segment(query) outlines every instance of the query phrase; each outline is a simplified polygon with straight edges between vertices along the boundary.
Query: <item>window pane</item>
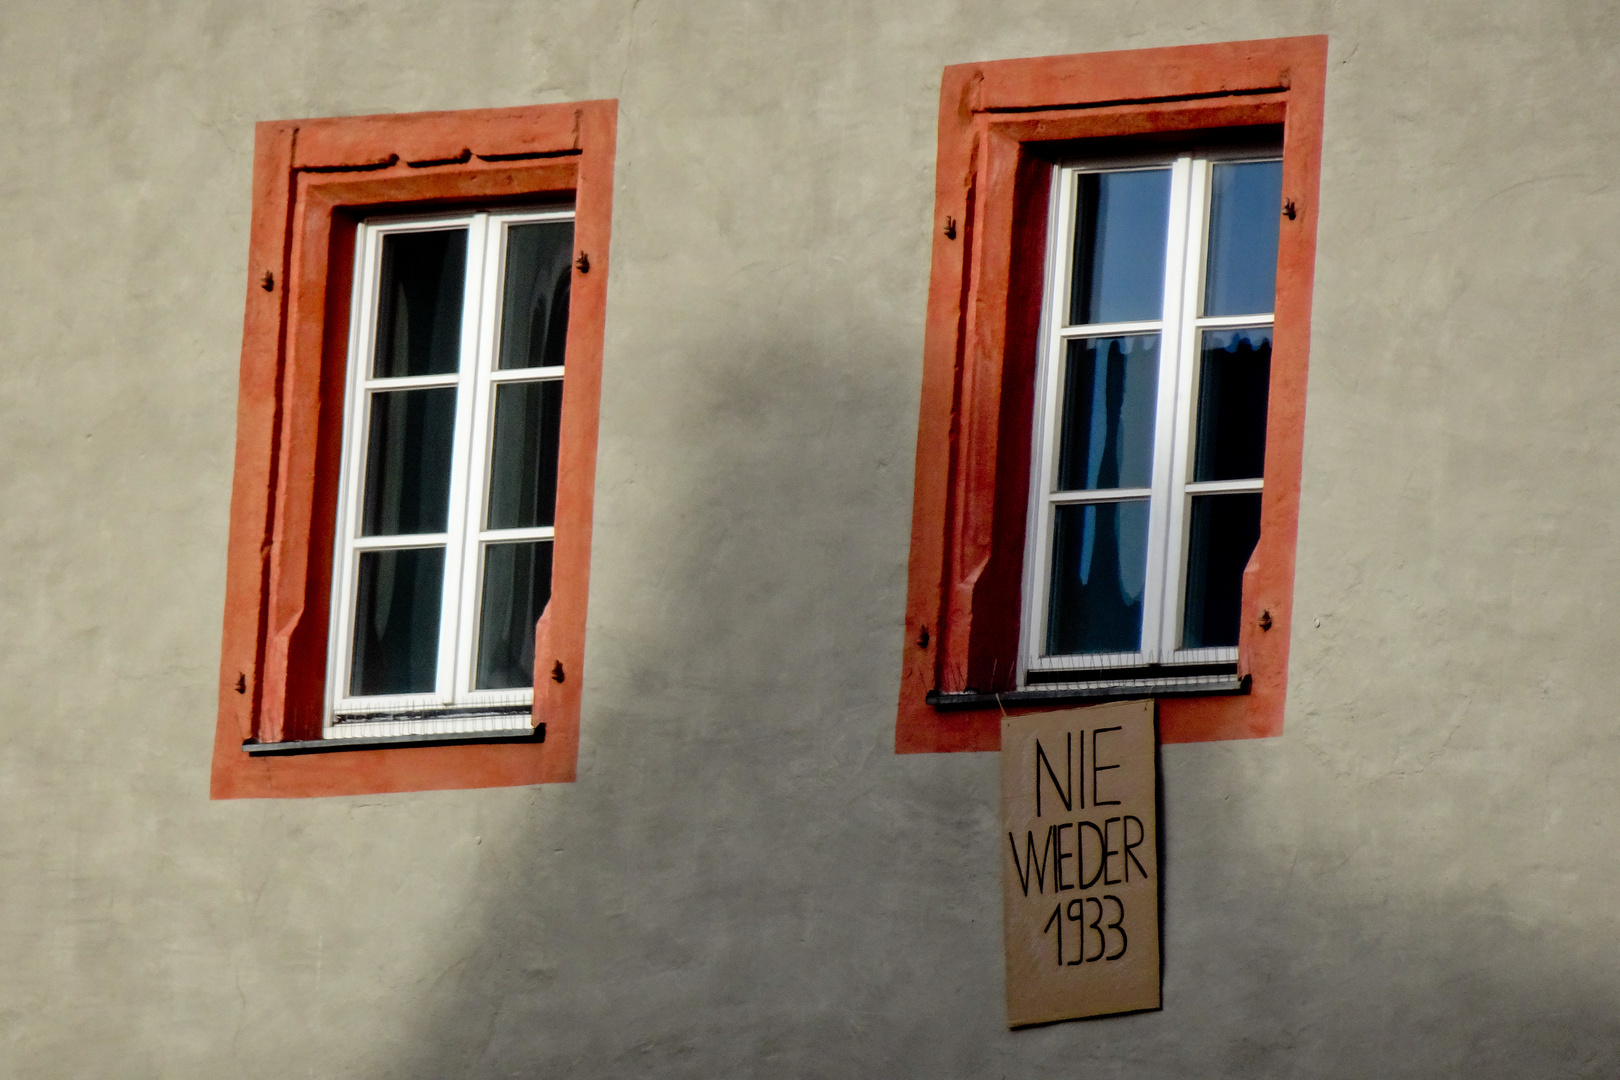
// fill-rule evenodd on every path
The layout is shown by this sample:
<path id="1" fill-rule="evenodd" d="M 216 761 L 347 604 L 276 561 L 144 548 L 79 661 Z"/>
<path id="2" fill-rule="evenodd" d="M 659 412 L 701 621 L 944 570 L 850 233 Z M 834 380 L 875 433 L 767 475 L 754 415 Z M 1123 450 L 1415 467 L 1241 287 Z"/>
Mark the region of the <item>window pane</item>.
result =
<path id="1" fill-rule="evenodd" d="M 464 229 L 422 232 L 385 234 L 382 240 L 379 304 L 373 377 L 384 378 L 450 373 L 458 371 L 468 232 Z"/>
<path id="2" fill-rule="evenodd" d="M 1257 493 L 1198 496 L 1192 498 L 1182 645 L 1186 648 L 1234 646 L 1238 643 L 1242 574 L 1259 536 L 1261 495 Z"/>
<path id="3" fill-rule="evenodd" d="M 1070 320 L 1070 325 L 1161 319 L 1170 180 L 1169 169 L 1101 173 L 1078 174 Z"/>
<path id="4" fill-rule="evenodd" d="M 1047 655 L 1137 651 L 1140 645 L 1149 509 L 1148 499 L 1056 507 L 1047 642 Z"/>
<path id="5" fill-rule="evenodd" d="M 350 694 L 355 696 L 431 692 L 435 691 L 443 574 L 444 548 L 430 548 L 365 551 L 360 554 Z"/>
<path id="6" fill-rule="evenodd" d="M 557 480 L 562 382 L 556 379 L 537 382 L 508 383 L 497 386 L 491 457 L 491 472 L 487 529 L 502 529 L 553 525 Z"/>
<path id="7" fill-rule="evenodd" d="M 1206 274 L 1204 314 L 1212 316 L 1266 313 L 1273 311 L 1279 225 L 1281 210 L 1281 161 L 1219 164 L 1213 166 L 1208 255 Z"/>
<path id="8" fill-rule="evenodd" d="M 442 532 L 446 528 L 456 393 L 454 386 L 372 393 L 368 436 L 362 536 L 393 535 Z"/>
<path id="9" fill-rule="evenodd" d="M 1272 333 L 1270 327 L 1208 332 L 1202 334 L 1194 481 L 1259 478 L 1263 476 Z"/>
<path id="10" fill-rule="evenodd" d="M 551 595 L 552 542 L 546 541 L 489 544 L 485 548 L 476 684 L 477 690 L 532 687 L 536 625 Z"/>
<path id="11" fill-rule="evenodd" d="M 1088 490 L 1150 486 L 1151 478 L 1160 336 L 1151 335 L 1073 340 L 1068 343 L 1064 374 L 1057 490 Z"/>
<path id="12" fill-rule="evenodd" d="M 572 222 L 551 222 L 511 226 L 508 230 L 500 347 L 498 367 L 502 369 L 563 365 L 572 265 L 573 229 Z"/>

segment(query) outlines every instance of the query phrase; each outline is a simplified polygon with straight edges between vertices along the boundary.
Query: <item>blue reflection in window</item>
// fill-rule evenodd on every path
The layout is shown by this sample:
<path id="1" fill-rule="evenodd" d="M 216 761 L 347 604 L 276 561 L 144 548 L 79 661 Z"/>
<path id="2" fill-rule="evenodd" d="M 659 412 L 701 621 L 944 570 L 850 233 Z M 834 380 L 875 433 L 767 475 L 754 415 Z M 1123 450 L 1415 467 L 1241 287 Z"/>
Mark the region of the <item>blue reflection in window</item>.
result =
<path id="1" fill-rule="evenodd" d="M 1076 177 L 1077 194 L 1070 318 L 1071 325 L 1160 319 L 1163 307 L 1163 287 L 1171 171 L 1167 169 L 1081 174 Z"/>
<path id="2" fill-rule="evenodd" d="M 1269 313 L 1274 309 L 1277 253 L 1281 207 L 1281 161 L 1218 163 L 1213 166 L 1209 237 L 1203 314 L 1213 316 Z"/>

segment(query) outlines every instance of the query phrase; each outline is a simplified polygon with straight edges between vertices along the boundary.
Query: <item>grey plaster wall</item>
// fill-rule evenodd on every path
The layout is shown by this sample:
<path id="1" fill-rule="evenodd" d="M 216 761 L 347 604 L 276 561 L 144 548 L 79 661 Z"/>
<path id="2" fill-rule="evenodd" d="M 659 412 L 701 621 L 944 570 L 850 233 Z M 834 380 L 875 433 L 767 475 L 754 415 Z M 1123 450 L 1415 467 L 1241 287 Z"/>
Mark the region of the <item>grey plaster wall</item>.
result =
<path id="1" fill-rule="evenodd" d="M 1611 1077 L 1620 1071 L 1620 672 L 1616 616 L 1620 296 L 1620 11 L 1611 2 L 1170 0 L 376 2 L 164 3 L 7 0 L 0 13 L 0 1075 L 50 1077 Z M 1332 35 L 1291 699 L 1281 739 L 1167 748 L 1165 1010 L 1010 1034 L 1002 1026 L 994 758 L 891 753 L 928 252 L 938 72 L 953 61 L 1305 34 Z M 207 801 L 254 120 L 295 116 L 494 106 L 618 96 L 621 116 L 580 780 L 544 788 L 275 802 Z"/>

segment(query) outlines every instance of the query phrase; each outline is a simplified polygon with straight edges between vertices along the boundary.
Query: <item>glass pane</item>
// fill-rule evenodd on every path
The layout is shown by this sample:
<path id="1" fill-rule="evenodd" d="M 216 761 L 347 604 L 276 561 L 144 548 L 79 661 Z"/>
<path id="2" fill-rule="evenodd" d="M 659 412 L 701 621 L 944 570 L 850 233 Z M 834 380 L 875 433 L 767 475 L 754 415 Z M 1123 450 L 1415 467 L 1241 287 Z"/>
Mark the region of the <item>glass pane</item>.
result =
<path id="1" fill-rule="evenodd" d="M 551 222 L 511 226 L 507 231 L 507 246 L 498 368 L 505 369 L 563 365 L 572 267 L 573 227 L 572 222 Z"/>
<path id="2" fill-rule="evenodd" d="M 1234 646 L 1238 643 L 1242 574 L 1259 536 L 1261 497 L 1259 493 L 1198 496 L 1192 498 L 1182 645 L 1186 648 Z"/>
<path id="3" fill-rule="evenodd" d="M 1140 647 L 1149 509 L 1149 500 L 1132 500 L 1124 502 L 1058 506 L 1056 510 L 1046 654 L 1055 655 L 1137 651 Z"/>
<path id="4" fill-rule="evenodd" d="M 1212 316 L 1266 313 L 1273 311 L 1279 225 L 1281 210 L 1281 161 L 1219 164 L 1213 166 L 1208 255 L 1206 273 L 1204 314 Z"/>
<path id="5" fill-rule="evenodd" d="M 366 473 L 362 521 L 362 536 L 438 533 L 446 529 L 456 398 L 455 387 L 445 387 L 371 393 L 371 410 L 366 455 Z"/>
<path id="6" fill-rule="evenodd" d="M 1070 325 L 1139 320 L 1156 320 L 1162 317 L 1170 174 L 1168 169 L 1078 174 Z"/>
<path id="7" fill-rule="evenodd" d="M 1151 478 L 1160 336 L 1151 334 L 1122 337 L 1071 340 L 1068 344 L 1064 375 L 1057 490 L 1088 490 L 1150 486 Z"/>
<path id="8" fill-rule="evenodd" d="M 444 548 L 429 548 L 365 551 L 360 554 L 350 693 L 355 696 L 413 693 L 429 693 L 435 691 L 444 559 Z"/>
<path id="9" fill-rule="evenodd" d="M 385 234 L 382 241 L 379 302 L 373 377 L 384 378 L 451 373 L 458 371 L 466 262 L 467 232 L 463 229 Z"/>
<path id="10" fill-rule="evenodd" d="M 562 380 L 498 384 L 496 392 L 487 529 L 500 529 L 553 525 L 557 480 Z"/>
<path id="11" fill-rule="evenodd" d="M 501 689 L 533 686 L 536 624 L 551 595 L 552 543 L 548 541 L 490 544 L 485 547 L 476 683 L 476 689 Z"/>
<path id="12" fill-rule="evenodd" d="M 1201 344 L 1197 430 L 1194 481 L 1259 478 L 1263 476 L 1272 336 L 1271 327 L 1204 332 Z"/>

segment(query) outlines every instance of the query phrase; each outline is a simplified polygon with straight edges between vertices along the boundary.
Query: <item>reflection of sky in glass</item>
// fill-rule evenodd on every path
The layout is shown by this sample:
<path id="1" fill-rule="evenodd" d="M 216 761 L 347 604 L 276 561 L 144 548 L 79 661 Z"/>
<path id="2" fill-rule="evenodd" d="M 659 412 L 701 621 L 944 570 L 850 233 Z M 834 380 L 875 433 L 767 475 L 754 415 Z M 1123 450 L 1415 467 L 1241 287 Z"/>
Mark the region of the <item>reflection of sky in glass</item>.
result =
<path id="1" fill-rule="evenodd" d="M 1161 319 L 1170 179 L 1169 169 L 1080 174 L 1077 178 L 1076 220 L 1070 325 Z"/>
<path id="2" fill-rule="evenodd" d="M 1204 314 L 1212 316 L 1270 313 L 1275 305 L 1275 279 L 1281 203 L 1281 161 L 1215 164 L 1213 168 Z"/>

